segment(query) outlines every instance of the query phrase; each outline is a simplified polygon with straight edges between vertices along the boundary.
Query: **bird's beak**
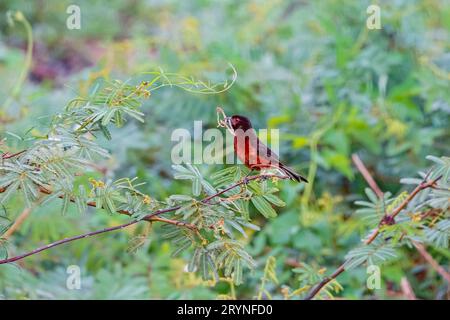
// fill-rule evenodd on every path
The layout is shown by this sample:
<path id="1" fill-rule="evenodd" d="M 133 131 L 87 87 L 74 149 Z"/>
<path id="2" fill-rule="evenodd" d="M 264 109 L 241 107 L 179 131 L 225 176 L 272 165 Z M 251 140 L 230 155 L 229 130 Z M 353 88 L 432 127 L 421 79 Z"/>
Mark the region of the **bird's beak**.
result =
<path id="1" fill-rule="evenodd" d="M 231 121 L 231 117 L 227 117 L 223 120 L 225 120 L 225 123 L 227 128 L 232 135 L 235 135 L 234 129 L 233 129 Z"/>
<path id="2" fill-rule="evenodd" d="M 225 119 L 225 123 L 227 127 L 232 129 L 231 118 L 232 117 L 226 117 Z"/>

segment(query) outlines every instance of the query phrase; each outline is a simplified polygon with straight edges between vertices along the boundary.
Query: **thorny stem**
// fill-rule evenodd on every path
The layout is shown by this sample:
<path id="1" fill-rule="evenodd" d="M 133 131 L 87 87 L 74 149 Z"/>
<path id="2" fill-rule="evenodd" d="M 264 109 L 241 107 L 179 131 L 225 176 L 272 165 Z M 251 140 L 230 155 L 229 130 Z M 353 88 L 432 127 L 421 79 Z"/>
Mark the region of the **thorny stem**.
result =
<path id="1" fill-rule="evenodd" d="M 442 175 L 430 181 L 427 181 L 429 174 L 427 174 L 424 178 L 422 182 L 414 189 L 404 201 L 389 214 L 385 215 L 380 222 L 380 226 L 376 228 L 373 232 L 365 242 L 366 245 L 372 243 L 377 237 L 380 233 L 380 229 L 382 222 L 388 219 L 394 219 L 408 204 L 419 192 L 423 190 L 431 187 L 435 187 L 437 181 L 441 179 Z M 345 266 L 346 262 L 344 262 L 328 277 L 326 277 L 319 283 L 312 288 L 305 298 L 305 300 L 310 300 L 314 298 L 320 291 L 323 287 L 336 278 L 345 271 Z M 376 184 L 373 178 L 369 179 L 367 178 L 370 174 L 361 161 L 355 161 L 355 157 L 360 160 L 358 156 L 354 154 L 353 159 L 358 169 L 366 180 L 371 186 Z M 381 192 L 376 194 L 383 196 L 382 195 L 381 189 L 377 188 Z M 361 170 L 363 166 L 365 170 Z"/>
<path id="2" fill-rule="evenodd" d="M 141 220 L 136 220 L 113 227 L 90 232 L 60 240 L 49 244 L 31 251 L 8 259 L 0 260 L 0 265 L 3 264 L 17 261 L 41 252 L 66 243 L 94 236 L 100 234 L 118 230 L 140 222 Z M 148 221 L 156 221 L 187 227 L 197 232 L 197 226 L 185 222 L 167 219 L 168 218 L 158 217 L 162 214 L 175 211 L 181 208 L 181 206 L 176 206 L 158 210 L 149 214 L 142 219 Z M 219 196 L 245 183 L 245 181 L 241 180 L 222 190 L 201 200 L 202 203 L 207 203 L 214 198 Z M 257 175 L 246 178 L 246 181 L 256 180 L 266 178 L 272 178 L 287 179 L 290 177 L 270 174 L 265 175 Z M 40 191 L 46 194 L 50 194 L 52 192 L 42 187 L 41 186 Z M 128 211 L 123 210 L 118 212 L 122 214 L 131 215 Z M 96 202 L 90 202 L 86 205 L 94 207 L 96 206 Z M 4 190 L 0 190 L 0 192 L 4 192 Z M 72 203 L 75 200 L 71 199 Z"/>

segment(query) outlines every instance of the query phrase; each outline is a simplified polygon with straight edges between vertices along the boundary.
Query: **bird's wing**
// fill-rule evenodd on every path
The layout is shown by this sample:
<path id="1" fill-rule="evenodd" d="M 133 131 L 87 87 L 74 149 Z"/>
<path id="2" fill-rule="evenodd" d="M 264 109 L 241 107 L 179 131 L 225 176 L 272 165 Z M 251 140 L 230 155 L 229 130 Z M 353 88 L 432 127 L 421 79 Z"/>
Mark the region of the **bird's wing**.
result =
<path id="1" fill-rule="evenodd" d="M 257 142 L 258 158 L 262 165 L 268 165 L 269 167 L 274 166 L 278 166 L 279 160 L 279 159 L 278 155 L 274 152 L 266 145 L 258 139 Z"/>
<path id="2" fill-rule="evenodd" d="M 250 166 L 254 165 L 257 167 L 263 167 L 270 166 L 274 164 L 277 165 L 279 161 L 278 159 L 278 155 L 274 152 L 262 142 L 258 138 L 254 129 L 250 129 L 251 131 L 246 130 L 245 134 L 240 131 L 237 131 L 234 141 L 235 145 L 235 150 L 240 160 Z"/>
<path id="3" fill-rule="evenodd" d="M 257 150 L 258 148 L 258 153 L 261 157 L 262 156 L 275 160 L 278 160 L 278 155 L 274 152 L 266 145 L 258 139 L 257 141 L 258 145 Z"/>

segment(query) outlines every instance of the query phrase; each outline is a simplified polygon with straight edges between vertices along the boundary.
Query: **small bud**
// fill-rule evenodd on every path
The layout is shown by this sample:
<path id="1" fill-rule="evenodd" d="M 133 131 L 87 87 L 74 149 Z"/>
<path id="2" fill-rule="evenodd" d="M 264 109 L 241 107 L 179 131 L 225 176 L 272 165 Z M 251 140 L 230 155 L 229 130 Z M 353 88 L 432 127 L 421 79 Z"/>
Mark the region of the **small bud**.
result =
<path id="1" fill-rule="evenodd" d="M 23 14 L 21 11 L 17 11 L 14 16 L 14 18 L 18 21 L 24 21 L 25 19 L 24 15 Z"/>
<path id="2" fill-rule="evenodd" d="M 147 195 L 144 195 L 142 202 L 145 204 L 150 204 L 151 202 L 151 197 Z"/>

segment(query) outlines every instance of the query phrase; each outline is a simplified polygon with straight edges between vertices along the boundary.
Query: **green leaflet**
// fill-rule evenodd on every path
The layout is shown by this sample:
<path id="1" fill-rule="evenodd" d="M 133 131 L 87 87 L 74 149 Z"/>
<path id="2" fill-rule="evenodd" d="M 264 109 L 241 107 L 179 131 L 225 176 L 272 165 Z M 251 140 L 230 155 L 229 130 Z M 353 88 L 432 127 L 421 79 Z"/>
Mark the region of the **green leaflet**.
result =
<path id="1" fill-rule="evenodd" d="M 252 203 L 255 207 L 264 217 L 269 218 L 273 218 L 277 216 L 277 214 L 270 204 L 267 200 L 265 200 L 263 196 L 256 196 L 251 198 Z"/>

